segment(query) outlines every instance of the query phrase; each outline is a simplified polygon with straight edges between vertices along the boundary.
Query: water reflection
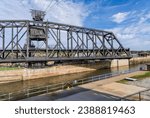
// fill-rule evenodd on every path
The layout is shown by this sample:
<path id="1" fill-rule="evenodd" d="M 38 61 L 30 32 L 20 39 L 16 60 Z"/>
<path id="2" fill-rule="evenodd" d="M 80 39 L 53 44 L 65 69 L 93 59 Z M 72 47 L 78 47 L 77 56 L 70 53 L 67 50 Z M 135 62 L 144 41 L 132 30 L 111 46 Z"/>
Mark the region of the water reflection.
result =
<path id="1" fill-rule="evenodd" d="M 76 80 L 86 78 L 92 76 L 108 73 L 118 71 L 118 70 L 121 71 L 131 69 L 136 69 L 142 66 L 140 65 L 135 65 L 137 66 L 132 66 L 129 68 L 128 66 L 117 68 L 108 69 L 104 69 L 93 71 L 80 73 L 72 74 L 65 75 L 53 77 L 50 77 L 38 79 L 27 81 L 23 81 L 11 83 L 3 84 L 0 85 L 0 93 L 6 93 L 18 91 L 29 88 L 31 88 L 39 86 L 43 86 L 57 83 L 70 81 L 71 80 Z"/>

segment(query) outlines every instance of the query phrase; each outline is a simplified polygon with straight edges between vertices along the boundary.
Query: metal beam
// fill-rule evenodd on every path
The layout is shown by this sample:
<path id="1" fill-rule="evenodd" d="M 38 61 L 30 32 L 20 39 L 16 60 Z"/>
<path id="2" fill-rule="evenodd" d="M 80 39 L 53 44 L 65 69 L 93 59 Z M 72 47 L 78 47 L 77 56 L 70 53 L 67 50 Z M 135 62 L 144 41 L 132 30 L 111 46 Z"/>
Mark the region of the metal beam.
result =
<path id="1" fill-rule="evenodd" d="M 62 24 L 50 22 L 35 21 L 23 20 L 0 20 L 0 29 L 1 37 L 0 37 L 2 44 L 0 51 L 0 63 L 7 62 L 27 62 L 37 60 L 35 61 L 40 61 L 41 57 L 45 59 L 43 60 L 46 61 L 52 60 L 54 61 L 61 60 L 74 60 L 107 59 L 125 59 L 131 58 L 130 51 L 129 49 L 125 49 L 123 46 L 112 32 L 88 28 L 81 27 L 77 26 Z M 50 45 L 55 45 L 52 47 L 48 46 Z M 12 40 L 7 40 L 10 39 Z"/>

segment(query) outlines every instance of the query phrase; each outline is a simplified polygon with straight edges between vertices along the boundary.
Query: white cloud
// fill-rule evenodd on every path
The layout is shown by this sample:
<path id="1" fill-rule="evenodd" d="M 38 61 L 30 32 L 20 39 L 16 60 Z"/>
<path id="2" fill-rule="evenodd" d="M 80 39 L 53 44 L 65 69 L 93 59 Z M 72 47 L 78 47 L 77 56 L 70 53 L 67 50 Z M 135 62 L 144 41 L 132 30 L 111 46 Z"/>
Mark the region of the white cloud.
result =
<path id="1" fill-rule="evenodd" d="M 149 12 L 146 10 L 141 10 L 143 11 L 138 11 L 126 12 L 128 14 L 124 20 L 128 19 L 128 23 L 126 24 L 122 24 L 118 25 L 113 28 L 109 29 L 105 29 L 107 30 L 115 32 L 114 33 L 118 38 L 123 45 L 124 47 L 129 48 L 133 50 L 150 50 L 150 21 L 150 12 Z"/>
<path id="2" fill-rule="evenodd" d="M 75 3 L 71 0 L 61 0 L 61 1 L 58 5 L 57 3 L 56 5 L 55 0 L 53 0 L 52 6 L 49 10 L 48 8 L 47 14 L 45 18 L 46 21 L 62 23 L 73 25 L 82 26 L 84 25 L 84 21 L 87 16 L 89 15 L 88 7 L 90 7 L 82 3 Z M 30 9 L 45 10 L 49 4 L 50 2 L 50 0 L 1 0 L 0 5 L 0 20 L 31 20 Z M 66 41 L 66 38 L 64 32 L 62 32 L 61 40 L 65 45 Z M 52 44 L 53 46 L 54 42 L 49 42 L 51 46 Z M 10 41 L 9 39 L 11 38 L 7 38 L 8 43 Z M 22 44 L 25 42 L 21 42 Z M 56 1 L 60 1 L 60 0 L 57 0 Z M 1 49 L 1 45 L 0 47 Z"/>
<path id="3" fill-rule="evenodd" d="M 87 6 L 85 6 L 82 4 L 77 4 L 70 1 L 65 1 L 67 2 L 63 2 L 58 5 L 59 6 L 54 7 L 50 10 L 49 11 L 47 14 L 48 14 L 48 19 L 58 22 L 66 23 L 67 24 L 76 25 L 83 26 L 85 18 L 88 16 L 88 11 L 86 7 Z"/>
<path id="4" fill-rule="evenodd" d="M 139 23 L 143 23 L 150 19 L 150 11 L 149 13 L 145 14 L 140 18 Z"/>
<path id="5" fill-rule="evenodd" d="M 128 15 L 129 15 L 129 12 L 122 12 L 124 13 L 118 12 L 120 13 L 115 14 L 112 16 L 112 20 L 117 23 L 120 23 L 126 20 Z"/>
<path id="6" fill-rule="evenodd" d="M 50 7 L 52 8 L 48 10 L 45 20 L 51 21 L 54 22 L 64 23 L 68 24 L 75 25 L 83 26 L 86 15 L 87 17 L 89 13 L 88 11 L 88 7 L 85 5 L 81 3 L 75 3 L 71 1 L 73 0 L 54 0 L 54 1 L 52 4 L 53 7 Z M 48 0 L 8 0 L 1 0 L 0 5 L 0 18 L 1 20 L 8 19 L 12 20 L 13 19 L 31 19 L 29 11 L 31 10 L 29 9 L 34 9 L 45 10 L 48 5 L 49 5 L 50 1 Z M 55 1 L 62 1 L 58 4 L 55 4 Z"/>
<path id="7" fill-rule="evenodd" d="M 145 22 L 140 24 L 138 22 L 127 26 L 122 26 L 112 29 L 108 29 L 112 31 L 113 31 L 118 38 L 121 42 L 126 48 L 131 48 L 133 50 L 146 50 L 150 49 L 149 44 L 150 46 L 150 24 Z"/>
<path id="8" fill-rule="evenodd" d="M 25 10 L 20 4 L 18 1 L 19 0 L 1 0 L 0 5 L 0 20 L 5 20 L 6 18 L 6 20 L 21 19 L 26 19 L 30 17 L 30 13 L 29 15 L 26 8 Z"/>

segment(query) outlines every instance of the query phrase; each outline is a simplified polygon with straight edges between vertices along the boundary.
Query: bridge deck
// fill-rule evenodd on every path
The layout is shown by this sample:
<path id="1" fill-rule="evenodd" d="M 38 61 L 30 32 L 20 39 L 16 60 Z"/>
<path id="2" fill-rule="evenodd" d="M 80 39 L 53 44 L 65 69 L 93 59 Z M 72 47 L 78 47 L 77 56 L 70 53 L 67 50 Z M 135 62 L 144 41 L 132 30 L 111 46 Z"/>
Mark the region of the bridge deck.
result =
<path id="1" fill-rule="evenodd" d="M 55 57 L 57 58 L 52 57 L 54 58 L 35 58 L 29 57 L 31 58 L 23 59 L 0 59 L 0 63 L 15 63 L 30 62 L 39 62 L 54 61 L 69 61 L 84 60 L 104 60 L 109 59 L 107 60 L 120 59 L 129 59 L 133 57 L 83 57 L 77 58 L 79 57 L 74 57 L 64 58 L 66 57 L 62 58 L 64 57 L 60 58 Z"/>

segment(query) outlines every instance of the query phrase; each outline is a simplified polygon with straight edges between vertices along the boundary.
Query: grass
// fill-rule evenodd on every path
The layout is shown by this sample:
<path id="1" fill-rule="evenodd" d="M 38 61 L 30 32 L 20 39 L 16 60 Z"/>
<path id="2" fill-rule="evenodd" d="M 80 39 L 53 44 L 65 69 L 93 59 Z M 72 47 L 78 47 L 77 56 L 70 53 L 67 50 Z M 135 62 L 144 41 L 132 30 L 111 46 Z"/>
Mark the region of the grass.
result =
<path id="1" fill-rule="evenodd" d="M 4 71 L 11 70 L 17 70 L 21 68 L 16 67 L 0 67 L 0 71 Z"/>
<path id="2" fill-rule="evenodd" d="M 120 83 L 124 84 L 128 82 L 129 81 L 124 79 L 117 82 Z"/>
<path id="3" fill-rule="evenodd" d="M 145 74 L 134 76 L 130 78 L 142 79 L 148 77 L 150 77 L 150 72 L 146 72 Z"/>
<path id="4" fill-rule="evenodd" d="M 145 74 L 133 76 L 130 78 L 134 78 L 140 80 L 145 78 L 150 77 L 150 72 L 146 72 Z M 120 81 L 117 82 L 125 84 L 125 83 L 129 81 L 124 79 Z"/>

